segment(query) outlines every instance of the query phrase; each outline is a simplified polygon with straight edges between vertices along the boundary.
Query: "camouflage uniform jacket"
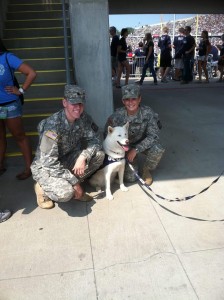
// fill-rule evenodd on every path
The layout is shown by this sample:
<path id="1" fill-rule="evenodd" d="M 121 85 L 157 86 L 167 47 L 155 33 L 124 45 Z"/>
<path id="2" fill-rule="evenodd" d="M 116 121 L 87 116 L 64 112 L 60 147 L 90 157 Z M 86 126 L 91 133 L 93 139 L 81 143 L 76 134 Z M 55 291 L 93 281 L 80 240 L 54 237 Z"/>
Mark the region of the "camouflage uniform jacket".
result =
<path id="1" fill-rule="evenodd" d="M 38 126 L 38 131 L 40 136 L 35 158 L 32 164 L 31 168 L 34 180 L 38 180 L 43 172 L 49 176 L 58 177 L 65 179 L 73 185 L 77 182 L 77 178 L 68 170 L 73 168 L 75 162 L 74 158 L 77 158 L 80 153 L 87 158 L 87 163 L 96 152 L 102 148 L 102 143 L 98 132 L 98 128 L 91 118 L 87 113 L 83 112 L 80 118 L 76 120 L 73 124 L 70 125 L 66 117 L 64 109 L 61 110 L 48 118 L 41 121 Z M 85 142 L 85 148 L 81 145 Z"/>
<path id="2" fill-rule="evenodd" d="M 107 133 L 107 129 L 108 125 L 113 127 L 118 126 L 123 126 L 127 122 L 129 122 L 129 138 L 130 146 L 137 149 L 138 152 L 142 152 L 150 148 L 155 144 L 156 144 L 159 139 L 158 135 L 159 129 L 157 124 L 158 120 L 158 115 L 150 107 L 141 105 L 136 115 L 132 116 L 128 116 L 127 112 L 125 107 L 120 108 L 115 111 L 108 119 L 105 126 L 105 133 Z"/>

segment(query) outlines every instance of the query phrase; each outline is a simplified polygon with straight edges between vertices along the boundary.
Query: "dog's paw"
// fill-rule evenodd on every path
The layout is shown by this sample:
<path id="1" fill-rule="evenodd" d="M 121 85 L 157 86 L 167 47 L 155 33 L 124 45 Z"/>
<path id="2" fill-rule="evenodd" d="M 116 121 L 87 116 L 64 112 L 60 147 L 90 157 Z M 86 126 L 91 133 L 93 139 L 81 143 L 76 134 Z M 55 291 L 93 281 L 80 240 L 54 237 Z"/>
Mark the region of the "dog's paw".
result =
<path id="1" fill-rule="evenodd" d="M 121 191 L 126 192 L 129 190 L 123 183 L 121 186 L 120 184 L 120 187 Z"/>
<path id="2" fill-rule="evenodd" d="M 100 186 L 97 186 L 96 188 L 96 192 L 102 192 L 102 190 Z"/>
<path id="3" fill-rule="evenodd" d="M 108 200 L 113 200 L 114 198 L 112 194 L 107 194 L 106 197 Z"/>

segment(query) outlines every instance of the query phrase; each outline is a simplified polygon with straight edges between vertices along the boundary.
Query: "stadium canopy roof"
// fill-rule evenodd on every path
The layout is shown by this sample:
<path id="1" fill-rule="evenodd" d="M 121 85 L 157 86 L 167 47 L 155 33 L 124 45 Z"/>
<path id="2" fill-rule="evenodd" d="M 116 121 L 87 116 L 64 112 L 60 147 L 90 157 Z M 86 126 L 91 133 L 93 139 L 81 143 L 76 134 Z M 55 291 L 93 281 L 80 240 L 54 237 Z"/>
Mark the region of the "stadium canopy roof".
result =
<path id="1" fill-rule="evenodd" d="M 223 14 L 223 1 L 201 0 L 189 0 L 185 1 L 169 0 L 170 1 L 164 0 L 143 0 L 139 1 L 133 0 L 109 0 L 109 14 L 161 14 L 159 13 L 174 14 L 172 13 L 179 14 Z"/>

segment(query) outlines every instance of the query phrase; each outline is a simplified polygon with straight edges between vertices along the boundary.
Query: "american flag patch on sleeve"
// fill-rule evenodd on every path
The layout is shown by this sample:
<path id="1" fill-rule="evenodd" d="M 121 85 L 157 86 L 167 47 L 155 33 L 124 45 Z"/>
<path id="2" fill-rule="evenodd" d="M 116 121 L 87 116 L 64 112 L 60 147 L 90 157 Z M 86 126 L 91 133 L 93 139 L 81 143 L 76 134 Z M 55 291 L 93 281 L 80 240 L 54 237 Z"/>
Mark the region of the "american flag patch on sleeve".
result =
<path id="1" fill-rule="evenodd" d="M 51 131 L 49 130 L 45 132 L 45 136 L 46 136 L 51 139 L 54 140 L 55 140 L 59 137 L 58 136 L 54 131 Z"/>

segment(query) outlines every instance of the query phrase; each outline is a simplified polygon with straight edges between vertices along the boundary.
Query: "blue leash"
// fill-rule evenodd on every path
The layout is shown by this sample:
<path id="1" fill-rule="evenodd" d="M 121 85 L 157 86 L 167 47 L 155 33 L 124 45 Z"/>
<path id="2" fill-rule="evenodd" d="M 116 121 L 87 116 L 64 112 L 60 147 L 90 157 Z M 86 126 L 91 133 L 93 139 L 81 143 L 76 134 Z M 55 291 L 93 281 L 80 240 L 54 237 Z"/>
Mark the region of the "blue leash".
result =
<path id="1" fill-rule="evenodd" d="M 160 195 L 155 193 L 150 187 L 150 186 L 145 183 L 145 182 L 138 174 L 135 170 L 133 166 L 132 166 L 129 161 L 128 164 L 131 169 L 134 173 L 136 177 L 140 182 L 141 184 L 151 191 L 154 195 L 163 200 L 165 200 L 169 202 L 180 202 L 189 200 L 200 194 L 204 193 L 206 191 L 214 184 L 218 181 L 223 174 L 224 173 L 224 169 L 221 173 L 215 180 L 213 180 L 211 184 L 207 187 L 200 191 L 199 193 L 192 195 L 181 198 L 177 198 L 173 199 L 166 198 Z"/>
<path id="2" fill-rule="evenodd" d="M 224 169 L 221 173 L 215 180 L 213 180 L 211 184 L 198 193 L 193 195 L 182 198 L 169 199 L 155 193 L 150 187 L 150 186 L 145 183 L 145 182 L 138 174 L 131 164 L 127 161 L 128 164 L 131 169 L 134 173 L 136 177 L 139 181 L 140 183 L 139 185 L 146 194 L 161 207 L 171 213 L 177 216 L 189 219 L 196 221 L 219 222 L 223 222 L 224 220 L 224 219 L 215 219 L 211 220 L 198 218 L 187 216 L 185 216 L 173 211 L 162 205 L 155 199 L 149 194 L 149 192 L 144 189 L 144 186 L 149 190 L 157 197 L 163 200 L 165 200 L 169 202 L 180 202 L 189 200 L 202 193 L 203 193 L 209 189 L 212 185 L 218 181 L 223 174 L 224 173 Z"/>

